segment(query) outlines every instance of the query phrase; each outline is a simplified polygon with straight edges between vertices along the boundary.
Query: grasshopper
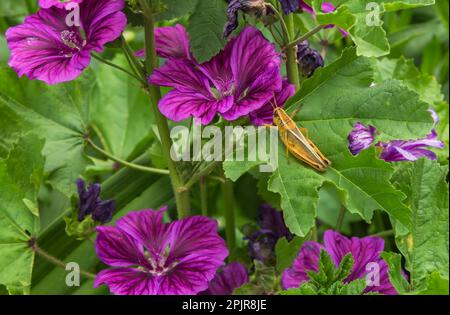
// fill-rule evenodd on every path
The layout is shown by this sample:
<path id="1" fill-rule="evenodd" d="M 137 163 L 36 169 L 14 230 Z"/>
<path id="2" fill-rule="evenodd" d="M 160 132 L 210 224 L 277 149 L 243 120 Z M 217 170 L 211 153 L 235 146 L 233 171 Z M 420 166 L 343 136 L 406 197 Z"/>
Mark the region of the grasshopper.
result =
<path id="1" fill-rule="evenodd" d="M 321 152 L 317 147 L 307 136 L 307 130 L 304 128 L 300 128 L 297 126 L 292 118 L 295 114 L 291 117 L 282 108 L 274 106 L 274 110 L 273 115 L 274 125 L 278 127 L 281 139 L 286 147 L 286 155 L 288 159 L 291 153 L 296 158 L 312 167 L 320 172 L 324 172 L 331 163 Z"/>

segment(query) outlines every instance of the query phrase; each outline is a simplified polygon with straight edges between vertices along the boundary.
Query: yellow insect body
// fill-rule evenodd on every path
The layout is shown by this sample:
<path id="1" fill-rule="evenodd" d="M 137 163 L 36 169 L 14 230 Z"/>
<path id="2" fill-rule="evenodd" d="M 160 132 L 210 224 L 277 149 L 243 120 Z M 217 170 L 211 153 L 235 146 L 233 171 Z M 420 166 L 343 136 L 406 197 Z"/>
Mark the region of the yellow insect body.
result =
<path id="1" fill-rule="evenodd" d="M 287 151 L 287 157 L 289 153 L 301 161 L 309 165 L 315 169 L 322 172 L 326 170 L 327 167 L 331 165 L 331 162 L 324 156 L 313 142 L 305 136 L 292 119 L 282 108 L 274 108 L 274 124 L 278 126 L 281 140 L 285 144 Z"/>

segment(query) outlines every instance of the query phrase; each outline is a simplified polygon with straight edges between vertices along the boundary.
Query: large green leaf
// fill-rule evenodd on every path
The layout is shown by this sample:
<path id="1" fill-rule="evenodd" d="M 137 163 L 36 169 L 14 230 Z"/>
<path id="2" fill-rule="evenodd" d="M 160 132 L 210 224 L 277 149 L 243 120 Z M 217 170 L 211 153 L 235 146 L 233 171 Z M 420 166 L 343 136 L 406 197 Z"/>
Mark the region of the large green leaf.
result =
<path id="1" fill-rule="evenodd" d="M 151 132 L 152 120 L 152 114 L 148 96 L 138 87 L 136 81 L 124 73 L 111 68 L 105 65 L 101 65 L 96 71 L 96 88 L 91 105 L 91 121 L 94 128 L 106 149 L 116 156 L 127 160 L 132 154 L 138 145 L 145 144 L 148 139 Z M 112 61 L 119 66 L 127 67 L 126 59 L 122 56 L 118 56 Z"/>
<path id="2" fill-rule="evenodd" d="M 91 89 L 95 86 L 92 74 L 88 72 L 76 81 L 55 86 L 49 86 L 36 81 L 30 81 L 25 78 L 19 80 L 13 70 L 4 67 L 0 71 L 0 110 L 2 114 L 0 119 L 2 127 L 0 131 L 0 157 L 5 156 L 12 144 L 22 132 L 32 131 L 46 139 L 44 150 L 46 158 L 45 170 L 48 174 L 47 179 L 52 186 L 68 196 L 74 191 L 74 181 L 84 170 L 89 161 L 84 153 L 84 137 L 88 131 L 87 125 L 89 113 L 89 97 Z"/>
<path id="3" fill-rule="evenodd" d="M 193 12 L 199 0 L 182 0 L 184 1 L 176 0 L 162 0 L 162 4 L 163 2 L 167 10 L 157 15 L 157 20 L 164 20 L 177 18 Z"/>
<path id="4" fill-rule="evenodd" d="M 0 180 L 1 184 L 0 197 L 0 284 L 6 285 L 11 292 L 27 292 L 31 283 L 31 277 L 34 258 L 34 254 L 29 243 L 31 237 L 36 235 L 39 227 L 39 214 L 37 210 L 37 195 L 43 178 L 44 158 L 41 154 L 44 145 L 44 141 L 31 134 L 18 138 L 18 142 L 14 144 L 6 159 L 0 161 Z"/>
<path id="5" fill-rule="evenodd" d="M 191 39 L 191 49 L 194 56 L 199 63 L 207 61 L 219 52 L 225 45 L 226 41 L 223 37 L 223 31 L 226 20 L 227 3 L 222 0 L 199 0 L 194 12 L 190 17 L 187 29 Z"/>
<path id="6" fill-rule="evenodd" d="M 403 185 L 402 190 L 408 194 L 408 200 L 412 209 L 412 224 L 410 233 L 402 233 L 397 238 L 397 243 L 401 251 L 406 258 L 406 268 L 411 272 L 411 280 L 414 290 L 424 289 L 426 285 L 426 280 L 429 275 L 434 272 L 438 272 L 443 277 L 448 279 L 449 265 L 449 220 L 448 185 L 446 181 L 448 171 L 448 167 L 444 167 L 433 161 L 422 159 L 412 164 L 405 170 L 403 170 L 403 176 L 399 177 L 399 183 Z"/>
<path id="7" fill-rule="evenodd" d="M 411 227 L 411 211 L 402 201 L 406 196 L 389 183 L 394 170 L 390 164 L 378 159 L 374 149 L 367 150 L 355 157 L 349 152 L 347 137 L 357 121 L 374 125 L 381 133 L 379 140 L 404 139 L 423 137 L 432 129 L 432 120 L 427 110 L 428 106 L 419 100 L 417 94 L 411 91 L 399 81 L 388 81 L 370 88 L 373 74 L 370 69 L 370 60 L 356 57 L 355 50 L 344 51 L 342 58 L 324 69 L 320 69 L 310 80 L 305 81 L 302 87 L 291 103 L 292 107 L 302 104 L 301 110 L 295 119 L 299 126 L 308 128 L 310 137 L 333 163 L 326 173 L 319 173 L 292 158 L 289 163 L 286 158 L 284 145 L 280 145 L 278 167 L 270 179 L 268 186 L 270 191 L 279 193 L 286 223 L 292 232 L 300 236 L 305 236 L 314 224 L 320 187 L 329 182 L 337 187 L 343 204 L 352 213 L 356 213 L 369 222 L 374 210 L 383 210 L 398 220 L 406 227 Z M 224 164 L 224 169 L 231 168 L 227 173 L 237 174 L 246 172 L 249 165 L 236 162 Z"/>

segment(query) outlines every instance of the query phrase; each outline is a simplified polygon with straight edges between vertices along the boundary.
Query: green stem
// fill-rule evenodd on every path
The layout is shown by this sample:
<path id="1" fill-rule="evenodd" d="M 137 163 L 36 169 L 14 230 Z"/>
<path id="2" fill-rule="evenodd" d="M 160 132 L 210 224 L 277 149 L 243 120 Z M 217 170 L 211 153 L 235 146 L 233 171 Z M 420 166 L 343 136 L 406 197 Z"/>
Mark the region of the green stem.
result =
<path id="1" fill-rule="evenodd" d="M 234 199 L 234 187 L 232 182 L 227 179 L 222 185 L 223 197 L 224 197 L 225 223 L 226 224 L 225 228 L 227 245 L 230 253 L 228 258 L 229 262 L 235 261 L 236 238 L 235 227 Z"/>
<path id="2" fill-rule="evenodd" d="M 169 125 L 165 117 L 159 112 L 158 104 L 161 98 L 160 88 L 151 84 L 148 84 L 148 89 L 159 133 L 161 140 L 163 153 L 168 163 L 168 167 L 174 192 L 177 207 L 178 215 L 180 219 L 189 215 L 190 211 L 190 197 L 189 190 L 184 187 L 175 163 L 172 159 L 170 154 L 172 145 L 172 141 L 170 137 Z M 158 61 L 155 48 L 154 23 L 153 13 L 145 0 L 140 0 L 140 5 L 144 12 L 145 47 L 145 53 L 146 57 L 145 61 L 146 69 L 146 74 L 150 75 L 158 65 Z M 135 59 L 134 55 L 129 57 Z"/>
<path id="3" fill-rule="evenodd" d="M 289 30 L 287 25 L 282 14 L 280 13 L 278 9 L 273 6 L 272 4 L 268 3 L 266 3 L 266 6 L 270 8 L 277 16 L 278 17 L 283 30 L 283 35 L 285 43 L 285 44 L 289 43 Z"/>
<path id="4" fill-rule="evenodd" d="M 288 46 L 288 44 L 295 35 L 295 29 L 293 15 L 294 14 L 284 15 L 284 20 L 287 28 L 286 57 L 287 58 L 286 62 L 286 66 L 289 82 L 295 86 L 297 91 L 300 87 L 300 82 L 298 66 L 297 61 L 297 46 Z"/>
<path id="5" fill-rule="evenodd" d="M 335 230 L 338 232 L 340 232 L 342 228 L 343 223 L 346 213 L 346 209 L 343 205 L 340 210 L 336 225 Z"/>
<path id="6" fill-rule="evenodd" d="M 87 142 L 92 148 L 106 157 L 120 164 L 129 168 L 141 171 L 146 172 L 164 175 L 169 175 L 169 171 L 168 170 L 153 168 L 135 164 L 121 159 L 104 150 L 95 144 L 91 139 L 87 138 L 86 140 Z"/>
<path id="7" fill-rule="evenodd" d="M 208 165 L 192 176 L 191 179 L 183 186 L 187 189 L 189 189 L 203 177 L 208 175 L 221 163 L 214 161 L 216 162 L 212 162 Z"/>
<path id="8" fill-rule="evenodd" d="M 55 257 L 51 255 L 42 249 L 37 245 L 37 243 L 32 244 L 32 249 L 35 253 L 54 265 L 62 268 L 65 269 L 67 264 Z M 92 273 L 81 270 L 80 271 L 80 275 L 90 279 L 95 279 L 96 275 Z"/>
<path id="9" fill-rule="evenodd" d="M 95 54 L 92 54 L 92 57 L 97 60 L 105 64 L 121 71 L 132 77 L 140 82 L 144 84 L 146 84 L 146 82 L 141 80 L 141 78 L 129 71 L 111 62 L 110 62 Z"/>
<path id="10" fill-rule="evenodd" d="M 290 42 L 287 46 L 289 48 L 295 47 L 298 44 L 308 39 L 317 33 L 325 27 L 325 25 L 319 25 L 314 28 L 300 37 Z"/>
<path id="11" fill-rule="evenodd" d="M 207 179 L 206 177 L 202 177 L 199 182 L 200 190 L 201 209 L 203 217 L 204 216 L 208 216 L 208 196 L 207 183 Z"/>

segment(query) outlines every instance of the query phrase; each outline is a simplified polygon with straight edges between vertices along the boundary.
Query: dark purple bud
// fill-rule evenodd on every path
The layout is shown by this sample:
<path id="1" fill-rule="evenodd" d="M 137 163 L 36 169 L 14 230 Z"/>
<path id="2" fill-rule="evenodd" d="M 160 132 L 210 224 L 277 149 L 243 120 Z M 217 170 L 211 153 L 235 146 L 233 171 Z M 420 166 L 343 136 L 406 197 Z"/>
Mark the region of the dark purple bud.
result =
<path id="1" fill-rule="evenodd" d="M 314 73 L 317 68 L 324 66 L 324 61 L 320 53 L 316 50 L 310 47 L 308 42 L 305 41 L 297 45 L 298 47 L 297 58 L 300 70 L 305 77 L 311 77 Z"/>
<path id="2" fill-rule="evenodd" d="M 289 14 L 294 12 L 298 10 L 300 6 L 300 1 L 298 0 L 279 0 L 279 1 L 281 4 L 283 11 L 285 14 Z"/>
<path id="3" fill-rule="evenodd" d="M 238 12 L 242 11 L 248 14 L 256 15 L 258 17 L 264 16 L 266 13 L 266 5 L 264 0 L 230 0 L 227 11 L 227 22 L 224 28 L 224 33 L 223 35 L 226 39 L 238 26 Z"/>
<path id="4" fill-rule="evenodd" d="M 278 211 L 267 204 L 265 204 L 260 207 L 260 211 L 259 224 L 262 229 L 270 231 L 277 239 L 284 237 L 288 238 L 289 240 L 293 237 L 288 229 L 285 224 L 282 212 Z"/>
<path id="5" fill-rule="evenodd" d="M 86 183 L 81 179 L 77 179 L 77 185 L 79 198 L 78 213 L 78 219 L 80 222 L 84 220 L 86 216 L 91 215 L 94 220 L 95 221 L 103 223 L 106 223 L 110 221 L 115 210 L 115 205 L 114 201 L 110 200 L 103 201 L 100 197 L 101 187 L 99 184 L 90 184 L 86 191 Z"/>

